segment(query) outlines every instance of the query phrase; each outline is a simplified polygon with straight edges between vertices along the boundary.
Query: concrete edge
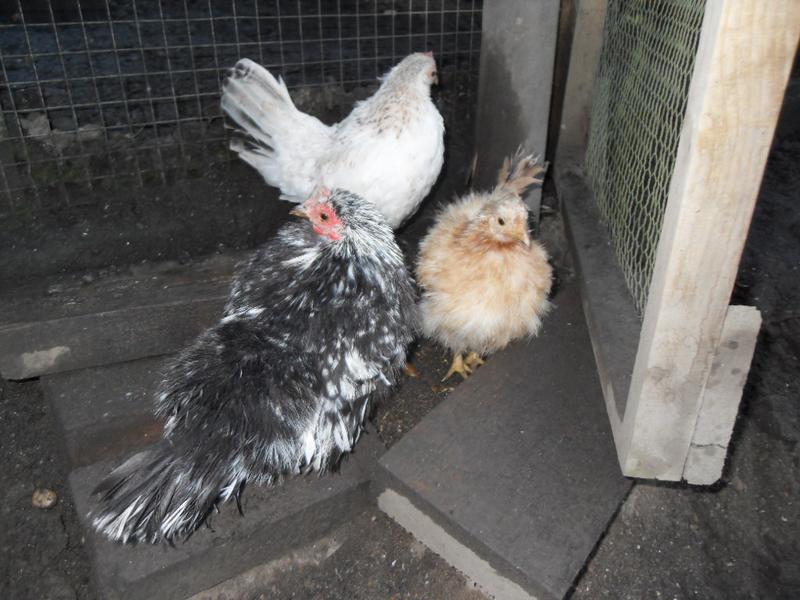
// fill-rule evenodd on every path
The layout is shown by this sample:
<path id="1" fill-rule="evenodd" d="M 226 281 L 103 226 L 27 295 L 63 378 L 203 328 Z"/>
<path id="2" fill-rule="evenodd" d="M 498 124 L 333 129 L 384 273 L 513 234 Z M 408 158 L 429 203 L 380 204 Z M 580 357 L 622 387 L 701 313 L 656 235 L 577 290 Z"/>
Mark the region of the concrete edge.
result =
<path id="1" fill-rule="evenodd" d="M 191 557 L 192 571 L 197 574 L 191 578 L 191 582 L 181 576 L 187 565 L 180 562 L 147 578 L 147 587 L 164 585 L 164 589 L 172 588 L 164 600 L 182 600 L 190 596 L 221 584 L 242 573 L 278 558 L 284 554 L 308 544 L 328 534 L 346 522 L 352 520 L 375 502 L 370 493 L 369 481 L 363 481 L 348 491 L 315 503 L 298 512 L 286 517 L 277 523 L 273 522 L 252 529 L 246 538 L 211 547 L 203 555 Z M 156 597 L 146 589 L 142 600 Z M 301 530 L 302 536 L 295 535 Z"/>
<path id="2" fill-rule="evenodd" d="M 372 488 L 371 495 L 376 499 L 380 509 L 427 546 L 481 587 L 486 593 L 490 593 L 499 600 L 505 600 L 504 592 L 497 596 L 484 584 L 483 571 L 479 570 L 474 573 L 468 572 L 452 562 L 448 556 L 435 550 L 424 539 L 425 531 L 432 531 L 434 526 L 457 546 L 470 553 L 485 563 L 497 579 L 512 583 L 526 594 L 518 598 L 532 598 L 538 600 L 556 600 L 558 597 L 484 544 L 481 540 L 463 529 L 394 475 L 378 460 L 377 471 L 373 476 L 371 484 Z M 414 510 L 413 514 L 424 516 L 424 522 L 430 524 L 423 527 L 414 526 L 414 519 L 399 519 L 381 507 L 381 497 L 386 498 L 384 494 L 388 489 L 408 503 Z M 490 576 L 487 581 L 494 581 Z"/>
<path id="3" fill-rule="evenodd" d="M 537 600 L 537 597 L 530 594 L 517 584 L 501 574 L 472 550 L 453 537 L 432 519 L 415 506 L 410 500 L 391 489 L 385 489 L 377 498 L 378 507 L 402 527 L 455 568 L 462 572 L 484 592 L 499 600 Z"/>

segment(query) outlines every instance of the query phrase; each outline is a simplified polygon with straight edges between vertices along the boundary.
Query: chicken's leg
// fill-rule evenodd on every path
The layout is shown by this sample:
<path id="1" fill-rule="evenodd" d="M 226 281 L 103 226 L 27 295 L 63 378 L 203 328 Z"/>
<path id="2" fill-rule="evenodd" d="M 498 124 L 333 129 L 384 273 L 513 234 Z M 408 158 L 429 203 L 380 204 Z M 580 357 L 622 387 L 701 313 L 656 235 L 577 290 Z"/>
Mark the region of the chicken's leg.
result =
<path id="1" fill-rule="evenodd" d="M 485 364 L 485 361 L 475 352 L 470 352 L 464 360 L 464 362 L 471 372 L 478 366 Z"/>
<path id="2" fill-rule="evenodd" d="M 403 368 L 403 372 L 408 376 L 414 378 L 420 378 L 421 374 L 415 366 L 408 361 Z"/>
<path id="3" fill-rule="evenodd" d="M 460 374 L 464 380 L 471 374 L 471 370 L 469 366 L 465 364 L 461 353 L 455 353 L 453 359 L 451 366 L 447 373 L 441 381 L 445 381 L 456 373 Z"/>

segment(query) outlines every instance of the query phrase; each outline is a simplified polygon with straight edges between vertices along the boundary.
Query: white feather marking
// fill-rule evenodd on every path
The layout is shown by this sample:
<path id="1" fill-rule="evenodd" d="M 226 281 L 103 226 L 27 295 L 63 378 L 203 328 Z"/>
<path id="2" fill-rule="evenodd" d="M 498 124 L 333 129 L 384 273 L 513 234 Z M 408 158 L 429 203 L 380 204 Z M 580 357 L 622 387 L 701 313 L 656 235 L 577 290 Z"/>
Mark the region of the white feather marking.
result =
<path id="1" fill-rule="evenodd" d="M 373 377 L 374 373 L 374 369 L 371 369 L 366 363 L 358 351 L 353 349 L 346 353 L 344 359 L 348 370 L 354 379 L 359 380 L 364 380 Z"/>
<path id="2" fill-rule="evenodd" d="M 310 247 L 308 250 L 297 256 L 283 261 L 283 265 L 287 267 L 303 270 L 309 268 L 315 261 L 319 254 L 317 247 Z"/>

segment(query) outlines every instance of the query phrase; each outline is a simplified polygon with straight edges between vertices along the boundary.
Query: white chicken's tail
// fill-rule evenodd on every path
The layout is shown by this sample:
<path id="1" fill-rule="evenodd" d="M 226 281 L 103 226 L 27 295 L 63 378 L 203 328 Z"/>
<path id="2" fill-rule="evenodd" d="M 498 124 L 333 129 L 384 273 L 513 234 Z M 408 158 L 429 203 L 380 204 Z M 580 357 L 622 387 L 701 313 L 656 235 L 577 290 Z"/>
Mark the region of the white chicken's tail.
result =
<path id="1" fill-rule="evenodd" d="M 223 111 L 233 120 L 241 134 L 232 138 L 231 147 L 246 162 L 255 168 L 269 184 L 280 188 L 282 198 L 298 202 L 306 199 L 317 185 L 317 160 L 326 152 L 331 140 L 331 129 L 316 118 L 301 112 L 296 108 L 282 79 L 276 79 L 270 72 L 251 60 L 241 58 L 230 72 L 223 85 L 221 104 Z"/>
<path id="2" fill-rule="evenodd" d="M 538 158 L 531 155 L 524 155 L 521 146 L 513 156 L 505 158 L 498 175 L 496 190 L 510 193 L 520 197 L 530 185 L 542 183 L 544 174 L 547 168 L 547 163 L 541 164 Z"/>

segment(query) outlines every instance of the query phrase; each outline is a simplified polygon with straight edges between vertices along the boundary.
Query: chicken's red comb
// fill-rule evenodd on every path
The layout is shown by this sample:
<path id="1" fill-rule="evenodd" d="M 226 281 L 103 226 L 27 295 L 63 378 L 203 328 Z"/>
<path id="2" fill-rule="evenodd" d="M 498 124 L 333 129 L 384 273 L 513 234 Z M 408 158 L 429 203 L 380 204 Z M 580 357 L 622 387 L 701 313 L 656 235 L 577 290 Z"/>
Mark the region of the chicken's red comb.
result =
<path id="1" fill-rule="evenodd" d="M 427 51 L 422 53 L 424 54 L 424 55 L 432 58 L 434 57 L 433 52 L 434 51 Z"/>
<path id="2" fill-rule="evenodd" d="M 332 195 L 332 191 L 327 186 L 323 186 L 316 189 L 312 194 L 307 200 L 303 202 L 303 205 L 309 207 L 313 206 L 323 201 L 329 200 Z"/>
<path id="3" fill-rule="evenodd" d="M 308 201 L 315 201 L 317 202 L 325 199 L 329 199 L 332 195 L 332 191 L 327 186 L 321 186 L 315 190 L 309 198 Z"/>

